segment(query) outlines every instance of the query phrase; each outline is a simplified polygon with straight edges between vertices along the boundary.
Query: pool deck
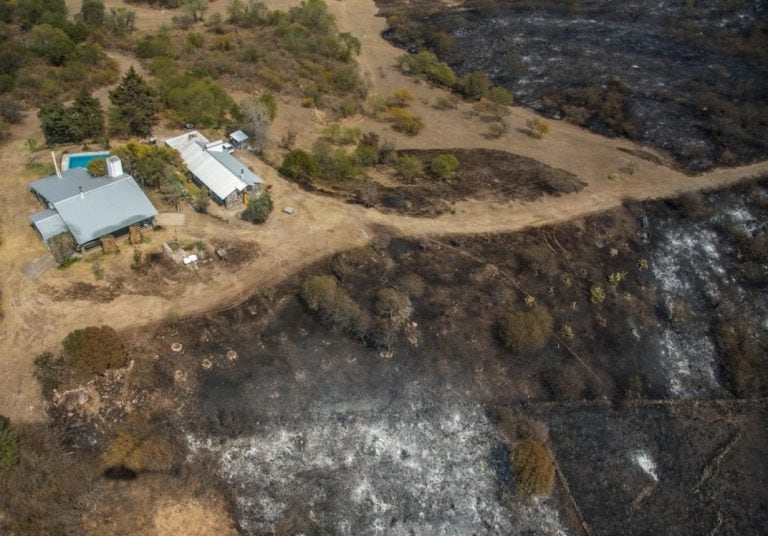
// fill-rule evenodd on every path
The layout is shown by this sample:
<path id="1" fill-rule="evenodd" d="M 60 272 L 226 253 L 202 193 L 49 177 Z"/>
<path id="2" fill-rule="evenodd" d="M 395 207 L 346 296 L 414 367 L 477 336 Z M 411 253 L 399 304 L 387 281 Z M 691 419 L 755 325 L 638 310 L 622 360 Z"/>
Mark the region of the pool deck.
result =
<path id="1" fill-rule="evenodd" d="M 110 155 L 109 151 L 94 151 L 92 152 L 88 152 L 70 153 L 62 155 L 61 167 L 61 171 L 67 171 L 70 167 L 70 157 L 81 157 L 85 156 L 102 157 L 106 158 Z"/>

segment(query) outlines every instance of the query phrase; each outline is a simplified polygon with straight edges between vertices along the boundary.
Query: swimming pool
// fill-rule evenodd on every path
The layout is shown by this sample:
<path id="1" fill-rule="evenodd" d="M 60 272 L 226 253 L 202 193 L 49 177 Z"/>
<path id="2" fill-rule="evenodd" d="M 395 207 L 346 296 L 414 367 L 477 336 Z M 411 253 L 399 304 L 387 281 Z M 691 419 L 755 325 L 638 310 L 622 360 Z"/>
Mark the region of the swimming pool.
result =
<path id="1" fill-rule="evenodd" d="M 90 161 L 100 158 L 106 158 L 110 155 L 108 151 L 103 151 L 99 152 L 90 152 L 66 154 L 62 157 L 62 171 L 72 168 L 82 167 L 83 168 L 87 167 Z"/>

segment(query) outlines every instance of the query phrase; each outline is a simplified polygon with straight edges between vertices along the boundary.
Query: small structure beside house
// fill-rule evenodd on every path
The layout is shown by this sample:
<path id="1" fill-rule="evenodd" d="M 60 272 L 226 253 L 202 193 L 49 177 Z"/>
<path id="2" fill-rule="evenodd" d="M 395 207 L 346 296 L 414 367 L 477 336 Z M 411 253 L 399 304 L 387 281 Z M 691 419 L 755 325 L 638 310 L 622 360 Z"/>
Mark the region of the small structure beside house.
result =
<path id="1" fill-rule="evenodd" d="M 245 202 L 249 193 L 260 191 L 264 181 L 239 160 L 230 154 L 231 145 L 220 140 L 211 142 L 197 131 L 192 131 L 173 138 L 166 139 L 164 143 L 178 151 L 190 174 L 197 184 L 208 189 L 213 199 L 220 204 L 230 207 L 240 202 Z"/>
<path id="2" fill-rule="evenodd" d="M 234 131 L 229 136 L 230 143 L 235 147 L 238 148 L 245 146 L 249 138 L 248 135 L 241 130 Z"/>
<path id="3" fill-rule="evenodd" d="M 157 211 L 131 175 L 124 173 L 120 159 L 116 156 L 110 156 L 107 160 L 107 177 L 92 177 L 85 168 L 75 167 L 35 181 L 30 184 L 30 189 L 46 209 L 30 216 L 30 221 L 46 245 L 51 238 L 63 232 L 69 231 L 73 235 L 77 249 L 82 250 L 99 244 L 99 239 L 107 235 L 118 235 L 126 233 L 132 225 L 152 225 Z"/>

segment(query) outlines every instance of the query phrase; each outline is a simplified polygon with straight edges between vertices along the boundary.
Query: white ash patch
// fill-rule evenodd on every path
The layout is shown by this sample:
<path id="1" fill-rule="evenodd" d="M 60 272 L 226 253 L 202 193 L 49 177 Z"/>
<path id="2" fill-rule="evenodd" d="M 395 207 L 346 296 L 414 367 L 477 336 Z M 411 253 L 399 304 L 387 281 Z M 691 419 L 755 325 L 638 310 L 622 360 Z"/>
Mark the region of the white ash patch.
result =
<path id="1" fill-rule="evenodd" d="M 716 350 L 709 331 L 709 326 L 697 321 L 698 317 L 709 313 L 721 300 L 720 285 L 732 282 L 732 278 L 727 272 L 720 255 L 718 237 L 713 231 L 693 226 L 678 226 L 671 223 L 662 229 L 657 239 L 657 249 L 652 258 L 651 268 L 658 284 L 657 292 L 666 310 L 673 310 L 676 302 L 685 304 L 689 311 L 690 320 L 682 327 L 663 327 L 659 337 L 661 365 L 667 376 L 671 395 L 680 398 L 706 396 L 721 389 L 716 377 Z"/>
<path id="2" fill-rule="evenodd" d="M 639 468 L 655 482 L 659 481 L 656 463 L 648 452 L 644 450 L 635 450 L 631 456 L 632 460 Z"/>
<path id="3" fill-rule="evenodd" d="M 202 438 L 188 437 L 191 452 L 212 451 L 219 457 L 221 475 L 231 484 L 238 499 L 240 523 L 248 534 L 270 533 L 294 505 L 303 505 L 329 533 L 344 535 L 386 534 L 391 535 L 542 534 L 566 534 L 557 512 L 547 499 L 529 503 L 502 498 L 493 461 L 499 438 L 480 406 L 447 406 L 441 409 L 308 415 L 299 419 L 281 419 L 254 435 L 221 442 Z"/>

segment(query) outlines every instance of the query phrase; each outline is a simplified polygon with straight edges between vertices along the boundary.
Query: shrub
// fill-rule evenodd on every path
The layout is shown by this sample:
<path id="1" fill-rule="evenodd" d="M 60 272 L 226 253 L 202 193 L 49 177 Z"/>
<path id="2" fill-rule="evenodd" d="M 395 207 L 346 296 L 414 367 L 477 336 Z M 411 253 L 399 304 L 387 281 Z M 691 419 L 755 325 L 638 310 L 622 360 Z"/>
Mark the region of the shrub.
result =
<path id="1" fill-rule="evenodd" d="M 341 288 L 337 284 L 335 279 L 331 276 L 314 276 L 305 281 L 301 290 L 301 296 L 310 309 L 319 313 L 322 322 L 335 331 L 346 331 L 357 336 L 362 336 L 365 330 L 365 317 L 358 304 Z"/>
<path id="2" fill-rule="evenodd" d="M 526 124 L 528 128 L 528 135 L 533 138 L 540 139 L 544 138 L 550 131 L 550 127 L 548 123 L 538 118 L 537 118 L 527 120 Z"/>
<path id="3" fill-rule="evenodd" d="M 167 471 L 171 470 L 177 457 L 178 448 L 169 429 L 161 424 L 158 419 L 154 419 L 145 415 L 133 414 L 118 426 L 114 437 L 105 450 L 102 456 L 103 465 L 107 469 L 127 469 L 134 473 L 146 471 Z"/>
<path id="4" fill-rule="evenodd" d="M 127 363 L 127 352 L 122 340 L 113 328 L 106 326 L 99 327 L 92 326 L 76 330 L 68 334 L 62 342 L 64 360 L 76 371 L 89 376 L 93 374 L 103 374 L 106 370 L 124 367 Z"/>
<path id="5" fill-rule="evenodd" d="M 246 209 L 242 215 L 243 219 L 252 223 L 259 224 L 266 222 L 273 209 L 273 202 L 269 193 L 265 191 L 250 200 Z"/>
<path id="6" fill-rule="evenodd" d="M 447 153 L 436 156 L 430 161 L 430 170 L 435 176 L 441 179 L 445 179 L 453 175 L 458 170 L 460 163 L 458 159 L 452 154 Z"/>
<path id="7" fill-rule="evenodd" d="M 608 279 L 609 283 L 614 286 L 617 286 L 620 282 L 624 280 L 629 273 L 626 271 L 616 271 L 609 274 Z"/>
<path id="8" fill-rule="evenodd" d="M 401 58 L 400 65 L 401 69 L 406 73 L 424 77 L 436 83 L 451 87 L 456 83 L 456 76 L 452 69 L 446 64 L 439 61 L 435 53 L 423 50 L 415 54 L 407 54 Z"/>
<path id="9" fill-rule="evenodd" d="M 495 104 L 503 106 L 511 106 L 514 102 L 514 97 L 509 91 L 504 88 L 500 87 L 493 87 L 487 92 L 486 96 L 489 100 Z"/>
<path id="10" fill-rule="evenodd" d="M 595 285 L 590 288 L 589 294 L 590 296 L 590 302 L 594 304 L 601 304 L 605 301 L 606 295 L 605 290 L 600 286 Z"/>
<path id="11" fill-rule="evenodd" d="M 417 298 L 423 296 L 426 286 L 422 277 L 415 273 L 411 273 L 405 275 L 398 280 L 397 288 L 412 298 Z"/>
<path id="12" fill-rule="evenodd" d="M 209 192 L 204 188 L 200 188 L 194 195 L 192 204 L 195 211 L 202 214 L 207 214 L 210 203 L 210 197 Z"/>
<path id="13" fill-rule="evenodd" d="M 74 238 L 69 231 L 65 231 L 52 237 L 48 240 L 48 244 L 50 251 L 57 263 L 61 266 L 71 257 L 74 252 L 74 248 L 76 244 Z"/>
<path id="14" fill-rule="evenodd" d="M 399 107 L 403 108 L 408 106 L 415 98 L 413 94 L 409 90 L 405 89 L 397 89 L 391 96 L 387 97 L 386 101 L 387 107 Z"/>
<path id="15" fill-rule="evenodd" d="M 510 455 L 510 461 L 517 474 L 517 492 L 529 497 L 546 495 L 550 495 L 554 487 L 555 475 L 554 458 L 549 448 L 544 444 L 534 439 L 528 439 L 514 446 Z"/>
<path id="16" fill-rule="evenodd" d="M 460 99 L 456 95 L 450 94 L 448 95 L 439 97 L 435 102 L 433 106 L 439 110 L 445 110 L 456 109 Z"/>
<path id="17" fill-rule="evenodd" d="M 324 140 L 319 140 L 315 146 L 315 157 L 320 169 L 319 175 L 322 179 L 333 182 L 340 182 L 358 179 L 362 175 L 363 171 L 358 165 L 357 159 L 348 154 L 346 150 L 339 148 L 333 148 L 330 143 Z"/>
<path id="18" fill-rule="evenodd" d="M 46 352 L 35 357 L 34 364 L 35 366 L 34 375 L 40 385 L 43 396 L 47 399 L 51 398 L 53 390 L 58 388 L 64 379 L 65 371 L 63 359 L 50 353 Z"/>
<path id="19" fill-rule="evenodd" d="M 412 311 L 411 301 L 408 295 L 391 288 L 383 288 L 376 295 L 376 300 L 375 304 L 376 312 L 379 316 L 388 321 L 395 326 L 399 326 L 409 319 Z"/>
<path id="20" fill-rule="evenodd" d="M 426 127 L 424 120 L 419 116 L 414 115 L 404 108 L 396 108 L 390 108 L 387 113 L 387 119 L 393 123 L 393 128 L 397 131 L 404 133 L 411 136 L 416 136 Z"/>
<path id="21" fill-rule="evenodd" d="M 335 145 L 350 145 L 358 143 L 362 137 L 362 133 L 359 128 L 353 127 L 344 128 L 338 123 L 332 123 L 323 129 L 321 136 Z"/>
<path id="22" fill-rule="evenodd" d="M 328 275 L 324 276 L 314 276 L 307 279 L 302 286 L 301 293 L 302 298 L 310 309 L 314 311 L 318 311 L 322 305 L 331 301 L 337 289 L 336 279 L 333 276 Z"/>
<path id="23" fill-rule="evenodd" d="M 714 334 L 720 365 L 720 372 L 726 386 L 735 396 L 741 398 L 765 396 L 768 391 L 768 376 L 765 371 L 764 360 L 766 353 L 765 344 L 760 345 L 760 339 L 744 317 L 740 317 L 720 319 L 715 327 Z"/>
<path id="24" fill-rule="evenodd" d="M 547 309 L 542 306 L 535 306 L 529 310 L 511 312 L 504 316 L 497 324 L 497 333 L 504 346 L 517 353 L 530 353 L 540 351 L 547 343 L 552 332 L 553 320 Z"/>
<path id="25" fill-rule="evenodd" d="M 611 181 L 619 181 L 623 180 L 623 176 L 617 172 L 612 172 L 608 174 L 607 179 Z"/>
<path id="26" fill-rule="evenodd" d="M 287 154 L 284 159 L 282 164 L 279 169 L 280 173 L 290 178 L 299 179 L 309 179 L 318 176 L 320 172 L 320 167 L 317 161 L 313 155 L 300 149 L 294 149 Z"/>
<path id="27" fill-rule="evenodd" d="M 90 175 L 94 177 L 104 177 L 107 173 L 106 158 L 97 158 L 89 162 L 87 166 L 87 170 Z"/>
<path id="28" fill-rule="evenodd" d="M 470 99 L 479 99 L 485 96 L 489 90 L 491 83 L 489 78 L 485 73 L 479 72 L 475 72 L 465 75 L 462 80 L 463 86 L 463 94 Z"/>
<path id="29" fill-rule="evenodd" d="M 354 157 L 358 164 L 366 167 L 375 166 L 379 160 L 379 152 L 375 146 L 360 144 L 355 150 Z"/>
<path id="30" fill-rule="evenodd" d="M 18 439 L 8 420 L 0 414 L 0 468 L 8 468 L 17 464 L 19 460 L 18 443 Z"/>
<path id="31" fill-rule="evenodd" d="M 395 165 L 397 173 L 404 179 L 411 180 L 423 175 L 423 164 L 421 160 L 415 156 L 404 154 L 399 157 Z"/>

